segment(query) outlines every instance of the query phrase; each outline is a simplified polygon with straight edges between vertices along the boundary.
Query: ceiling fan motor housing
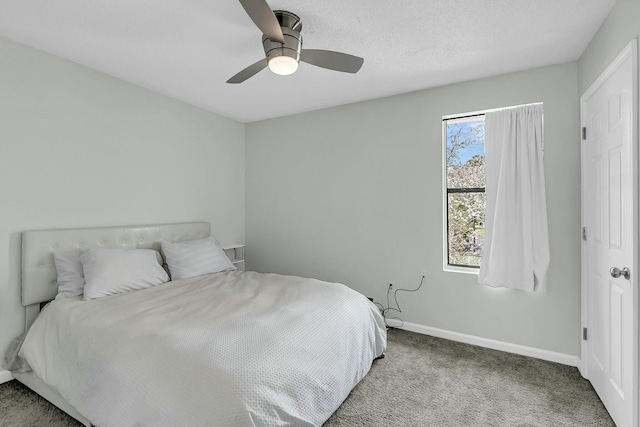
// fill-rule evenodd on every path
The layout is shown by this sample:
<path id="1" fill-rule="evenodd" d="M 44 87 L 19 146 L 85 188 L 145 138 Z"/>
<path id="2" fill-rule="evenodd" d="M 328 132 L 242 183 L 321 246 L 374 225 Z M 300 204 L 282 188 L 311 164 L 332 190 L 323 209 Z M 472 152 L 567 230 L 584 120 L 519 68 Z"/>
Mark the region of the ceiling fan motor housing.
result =
<path id="1" fill-rule="evenodd" d="M 300 53 L 302 46 L 302 37 L 300 33 L 302 26 L 300 18 L 291 12 L 278 10 L 273 12 L 280 24 L 284 38 L 284 43 L 270 40 L 268 37 L 263 35 L 262 41 L 267 61 L 274 57 L 283 56 L 293 57 L 298 62 L 300 59 Z"/>

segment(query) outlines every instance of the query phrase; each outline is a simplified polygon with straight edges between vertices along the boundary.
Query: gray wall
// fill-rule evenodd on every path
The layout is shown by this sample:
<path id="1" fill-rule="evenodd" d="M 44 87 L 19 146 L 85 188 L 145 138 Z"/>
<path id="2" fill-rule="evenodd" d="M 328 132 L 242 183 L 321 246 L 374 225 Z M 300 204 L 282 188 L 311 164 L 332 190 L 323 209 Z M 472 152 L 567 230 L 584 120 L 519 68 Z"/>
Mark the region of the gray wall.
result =
<path id="1" fill-rule="evenodd" d="M 210 221 L 214 232 L 223 243 L 244 242 L 244 125 L 4 39 L 0 39 L 0 194 L 2 202 L 0 214 L 0 350 L 3 354 L 8 342 L 23 330 L 23 311 L 20 301 L 20 231 L 27 229 L 160 223 L 165 222 Z"/>
<path id="2" fill-rule="evenodd" d="M 402 289 L 417 286 L 421 269 L 428 269 L 427 284 L 416 294 L 398 294 L 405 321 L 446 330 L 578 356 L 580 349 L 580 287 L 579 122 L 576 62 L 549 67 L 246 125 L 246 226 L 249 269 L 316 277 L 325 280 L 342 282 L 379 301 L 384 301 L 389 280 Z M 551 258 L 548 293 L 538 294 L 478 286 L 476 275 L 443 272 L 442 115 L 544 101 L 545 155 Z"/>
<path id="3" fill-rule="evenodd" d="M 632 39 L 640 37 L 640 0 L 618 0 L 616 4 L 600 28 L 579 60 L 578 64 L 579 76 L 579 95 L 582 95 L 604 70 L 629 43 Z"/>

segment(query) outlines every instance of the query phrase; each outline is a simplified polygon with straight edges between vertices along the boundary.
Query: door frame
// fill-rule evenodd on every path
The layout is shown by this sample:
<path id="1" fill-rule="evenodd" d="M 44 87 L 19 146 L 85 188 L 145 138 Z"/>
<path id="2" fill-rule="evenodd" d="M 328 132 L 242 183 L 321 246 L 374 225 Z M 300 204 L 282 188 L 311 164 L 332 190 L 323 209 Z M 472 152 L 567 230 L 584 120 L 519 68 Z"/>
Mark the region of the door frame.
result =
<path id="1" fill-rule="evenodd" d="M 586 125 L 584 115 L 587 101 L 621 65 L 625 60 L 630 59 L 632 66 L 632 145 L 631 149 L 632 161 L 633 198 L 632 202 L 633 208 L 633 248 L 635 255 L 631 267 L 631 281 L 635 294 L 633 302 L 633 369 L 634 373 L 632 397 L 633 408 L 632 425 L 638 426 L 639 390 L 640 379 L 639 374 L 639 320 L 638 309 L 640 301 L 640 293 L 638 277 L 640 273 L 638 259 L 640 254 L 638 245 L 640 237 L 640 233 L 638 216 L 639 212 L 639 196 L 638 192 L 640 185 L 638 178 L 639 151 L 638 146 L 638 116 L 639 112 L 638 103 L 638 44 L 637 39 L 633 39 L 592 84 L 580 98 L 580 106 L 581 128 Z M 588 318 L 587 303 L 588 299 L 586 277 L 586 242 L 581 238 L 581 322 L 582 328 L 586 328 L 588 324 Z M 581 143 L 581 223 L 584 228 L 586 221 L 585 196 L 585 176 L 587 172 L 584 167 L 585 161 L 585 154 Z M 589 379 L 589 368 L 587 360 L 587 351 L 588 341 L 581 338 L 581 359 L 579 365 L 579 369 L 583 377 Z"/>

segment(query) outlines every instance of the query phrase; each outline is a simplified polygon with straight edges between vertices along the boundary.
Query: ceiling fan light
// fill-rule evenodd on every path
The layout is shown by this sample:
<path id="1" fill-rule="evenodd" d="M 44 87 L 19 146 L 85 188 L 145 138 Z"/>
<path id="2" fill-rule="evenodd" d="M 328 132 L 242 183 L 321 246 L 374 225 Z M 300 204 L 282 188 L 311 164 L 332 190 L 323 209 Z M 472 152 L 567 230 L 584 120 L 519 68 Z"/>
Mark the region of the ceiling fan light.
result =
<path id="1" fill-rule="evenodd" d="M 276 56 L 269 59 L 268 64 L 270 70 L 274 73 L 280 75 L 289 75 L 294 73 L 298 68 L 298 62 L 295 58 L 288 56 Z"/>

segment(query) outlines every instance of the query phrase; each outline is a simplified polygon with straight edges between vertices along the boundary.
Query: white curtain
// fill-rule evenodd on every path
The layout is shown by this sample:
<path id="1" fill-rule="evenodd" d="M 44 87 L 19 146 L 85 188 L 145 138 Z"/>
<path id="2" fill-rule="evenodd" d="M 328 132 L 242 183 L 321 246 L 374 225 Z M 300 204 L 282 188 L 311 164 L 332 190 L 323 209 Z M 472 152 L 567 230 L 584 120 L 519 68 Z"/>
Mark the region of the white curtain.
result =
<path id="1" fill-rule="evenodd" d="M 543 105 L 529 105 L 487 113 L 485 119 L 486 210 L 483 253 L 478 282 L 489 286 L 511 288 L 534 292 L 546 291 L 549 260 L 549 251 L 543 156 L 542 125 Z"/>

